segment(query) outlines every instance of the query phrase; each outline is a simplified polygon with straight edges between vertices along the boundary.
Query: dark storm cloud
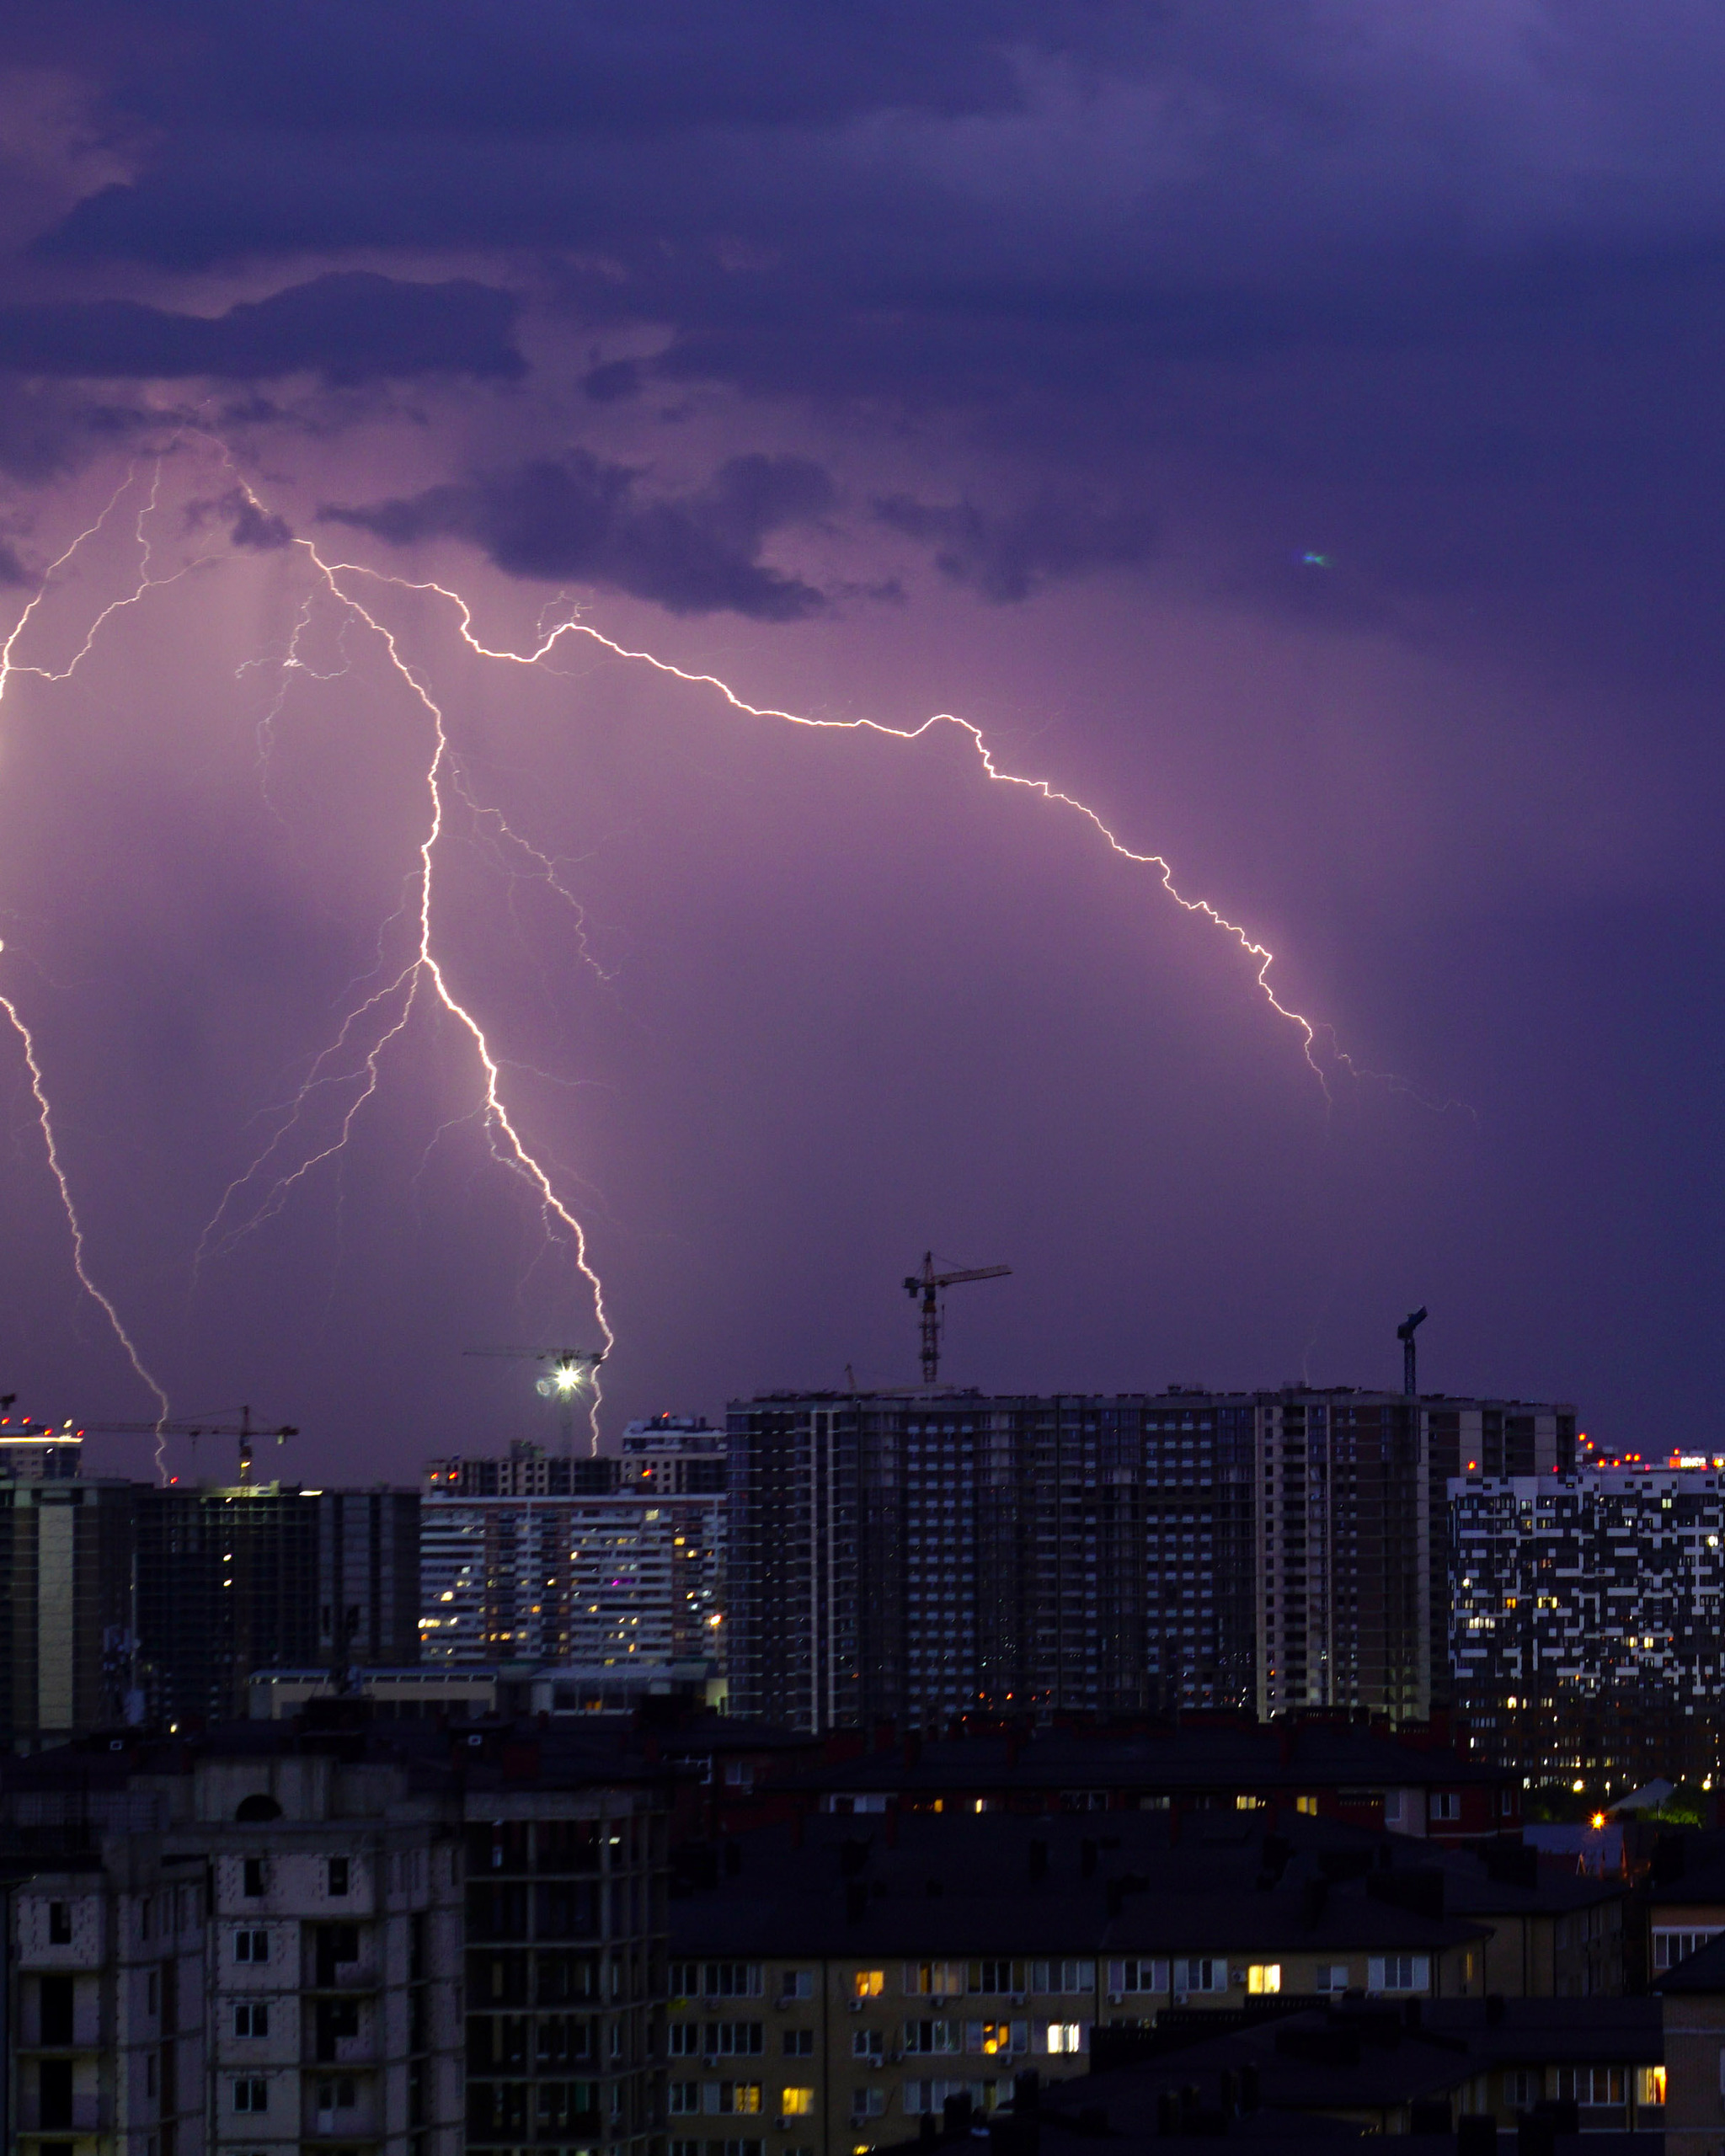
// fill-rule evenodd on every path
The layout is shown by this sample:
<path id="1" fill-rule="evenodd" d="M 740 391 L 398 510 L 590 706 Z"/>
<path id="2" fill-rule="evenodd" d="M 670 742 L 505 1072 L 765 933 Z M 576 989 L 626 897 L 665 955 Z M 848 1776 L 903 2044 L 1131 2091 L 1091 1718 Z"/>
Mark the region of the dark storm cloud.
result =
<path id="1" fill-rule="evenodd" d="M 810 8 L 799 0 L 740 0 L 719 11 L 698 0 L 637 0 L 628 10 L 568 0 L 518 0 L 504 10 L 481 0 L 442 0 L 429 7 L 386 0 L 359 11 L 321 0 L 289 0 L 242 17 L 217 0 L 156 0 L 156 4 L 83 8 L 76 35 L 88 67 L 97 54 L 117 106 L 160 124 L 183 126 L 205 120 L 338 135 L 390 127 L 473 136 L 556 136 L 597 130 L 609 136 L 708 125 L 765 126 L 840 119 L 885 105 L 953 115 L 1012 104 L 1018 92 L 1010 53 L 1017 40 L 1064 45 L 1111 9 L 1053 8 L 1018 0 L 951 0 L 937 10 L 916 0 L 853 0 L 848 6 Z M 16 22 L 19 42 L 39 57 L 66 52 L 68 29 L 58 8 L 24 7 Z"/>
<path id="2" fill-rule="evenodd" d="M 195 272 L 237 261 L 489 250 L 532 296 L 546 352 L 578 336 L 586 403 L 617 407 L 661 381 L 911 417 L 991 463 L 958 507 L 895 506 L 950 575 L 1000 598 L 1081 567 L 1138 558 L 1148 536 L 1044 536 L 1001 505 L 1116 488 L 1153 503 L 1176 466 L 1269 606 L 1326 606 L 1287 566 L 1320 526 L 1348 556 L 1352 618 L 1379 619 L 1395 595 L 1477 589 L 1508 619 L 1539 606 L 1643 532 L 1642 595 L 1679 637 L 1704 635 L 1719 555 L 1693 486 L 1721 462 L 1715 394 L 1725 248 L 1725 26 L 1676 0 L 1626 12 L 1602 0 L 1536 0 L 1513 14 L 1448 0 L 1412 12 L 1355 0 L 972 4 L 866 0 L 844 9 L 752 0 L 721 12 L 661 0 L 625 11 L 531 0 L 501 13 L 466 0 L 345 9 L 308 0 L 256 11 L 165 3 L 27 14 L 19 49 L 85 80 L 135 168 L 47 225 L 35 252 L 57 279 L 100 262 Z M 662 331 L 655 359 L 590 354 L 595 331 Z M 514 345 L 501 318 L 459 365 L 507 374 Z M 724 588 L 746 546 L 691 585 Z"/>
<path id="3" fill-rule="evenodd" d="M 512 339 L 517 302 L 504 292 L 467 280 L 413 285 L 373 273 L 334 273 L 209 317 L 115 300 L 0 307 L 0 370 L 24 375 L 160 379 L 194 376 L 259 379 L 312 371 L 339 385 L 448 371 L 510 379 L 525 371 Z"/>
<path id="4" fill-rule="evenodd" d="M 654 498 L 643 493 L 639 472 L 576 451 L 432 488 L 414 496 L 357 508 L 326 507 L 323 516 L 370 531 L 397 545 L 448 535 L 474 542 L 506 573 L 524 578 L 589 579 L 654 601 L 679 614 L 729 611 L 766 622 L 799 619 L 822 609 L 825 600 L 815 589 L 759 561 L 761 548 L 775 530 L 822 515 L 834 499 L 831 482 L 821 467 L 798 456 L 748 454 L 726 462 L 706 488 L 682 496 Z"/>
<path id="5" fill-rule="evenodd" d="M 152 424 L 151 415 L 82 395 L 73 387 L 56 382 L 8 381 L 0 376 L 0 472 L 28 485 L 40 484 L 77 467 L 88 456 L 104 449 L 123 448 L 139 439 Z"/>
<path id="6" fill-rule="evenodd" d="M 280 515 L 264 510 L 247 496 L 241 494 L 231 497 L 225 505 L 232 517 L 230 537 L 234 547 L 257 551 L 275 551 L 291 545 L 293 535 L 290 526 Z"/>
<path id="7" fill-rule="evenodd" d="M 904 494 L 884 499 L 876 504 L 876 515 L 889 526 L 931 546 L 938 570 L 953 581 L 971 586 L 995 602 L 1019 602 L 1046 582 L 1105 566 L 1119 566 L 1142 561 L 1155 544 L 1156 522 L 1148 510 L 1110 508 L 1048 491 L 1007 515 L 993 515 L 968 501 L 952 505 L 930 505 Z"/>

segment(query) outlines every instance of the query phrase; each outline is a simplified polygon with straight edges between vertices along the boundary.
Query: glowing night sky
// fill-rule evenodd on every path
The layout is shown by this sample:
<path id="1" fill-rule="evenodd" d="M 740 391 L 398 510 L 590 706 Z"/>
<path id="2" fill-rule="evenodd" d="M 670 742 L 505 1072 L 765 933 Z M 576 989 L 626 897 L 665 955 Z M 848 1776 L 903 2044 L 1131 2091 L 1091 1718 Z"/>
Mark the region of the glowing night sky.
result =
<path id="1" fill-rule="evenodd" d="M 1720 799 L 1725 493 L 1725 27 L 1690 6 L 1368 0 L 805 3 L 23 4 L 0 52 L 0 1386 L 40 1417 L 197 1417 L 241 1403 L 304 1428 L 286 1472 L 409 1480 L 428 1452 L 556 1433 L 531 1365 L 464 1357 L 468 1346 L 597 1346 L 610 1323 L 602 1429 L 660 1407 L 717 1416 L 738 1391 L 915 1380 L 916 1314 L 899 1283 L 924 1251 L 1013 1274 L 953 1294 L 946 1375 L 1001 1390 L 1398 1382 L 1395 1324 L 1421 1302 L 1425 1385 L 1573 1400 L 1601 1437 L 1717 1446 L 1710 1358 L 1721 1294 Z M 146 1471 L 149 1446 L 105 1439 L 93 1465 Z M 89 1286 L 45 1143 L 44 1099 Z"/>

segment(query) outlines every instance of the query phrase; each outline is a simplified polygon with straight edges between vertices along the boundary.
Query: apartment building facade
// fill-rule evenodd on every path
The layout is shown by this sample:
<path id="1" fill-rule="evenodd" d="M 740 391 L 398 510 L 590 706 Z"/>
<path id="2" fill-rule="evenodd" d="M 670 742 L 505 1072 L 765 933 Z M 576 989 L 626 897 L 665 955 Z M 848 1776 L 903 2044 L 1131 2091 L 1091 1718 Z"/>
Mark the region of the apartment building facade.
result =
<path id="1" fill-rule="evenodd" d="M 665 1775 L 574 1749 L 545 1754 L 532 1739 L 368 1725 L 350 1710 L 322 1731 L 260 1726 L 192 1745 L 144 1747 L 135 1760 L 60 1752 L 12 1765 L 0 1794 L 9 1865 L 22 1876 L 4 1900 L 12 1980 L 4 2003 L 21 2156 L 275 2156 L 307 2146 L 339 2156 L 433 2156 L 534 2149 L 648 2156 L 660 2132 L 666 1800 Z"/>
<path id="2" fill-rule="evenodd" d="M 1028 2068 L 1054 2082 L 1088 2073 L 1098 2028 L 1140 2033 L 1171 2008 L 1226 2011 L 1281 1995 L 1323 1998 L 1362 1992 L 1380 2004 L 1482 1995 L 1487 1925 L 1258 1874 L 1263 1859 L 1281 1861 L 1258 1829 L 1224 1849 L 1171 1849 L 1159 1822 L 1126 1822 L 1108 1848 L 1073 1821 L 1037 1829 L 986 1816 L 869 1823 L 808 1821 L 801 1833 L 763 1829 L 737 1838 L 728 1865 L 685 1881 L 671 1902 L 665 2067 L 670 2156 L 718 2156 L 717 2141 L 742 2142 L 741 2156 L 836 2156 L 909 2140 L 955 2095 L 967 2097 L 981 2116 L 1012 2098 L 1016 2077 Z"/>
<path id="3" fill-rule="evenodd" d="M 1725 1473 L 1711 1468 L 1618 1467 L 1524 1476 L 1462 1474 L 1450 1483 L 1451 1652 L 1458 1702 L 1466 1712 L 1477 1756 L 1518 1758 L 1538 1780 L 1626 1788 L 1658 1773 L 1701 1779 L 1717 1765 L 1717 1719 L 1725 1689 Z"/>
<path id="4" fill-rule="evenodd" d="M 692 1422 L 664 1417 L 626 1430 L 622 1456 L 554 1464 L 526 1446 L 499 1460 L 440 1460 L 428 1464 L 421 1515 L 421 1648 L 426 1659 L 459 1666 L 522 1661 L 600 1673 L 633 1668 L 715 1672 L 724 1655 L 723 1605 L 727 1505 L 723 1437 Z M 569 1479 L 550 1469 L 580 1468 L 581 1492 L 547 1487 Z"/>
<path id="5" fill-rule="evenodd" d="M 967 1710 L 1115 1712 L 1232 1706 L 1264 1716 L 1307 1706 L 1358 1708 L 1400 1721 L 1423 1721 L 1449 1694 L 1447 1482 L 1475 1462 L 1511 1460 L 1541 1472 L 1573 1455 L 1575 1417 L 1567 1407 L 1342 1390 L 1221 1395 L 1178 1388 L 1159 1396 L 992 1397 L 973 1392 L 761 1396 L 730 1407 L 728 1625 L 733 1710 L 812 1729 L 895 1722 L 936 1728 Z"/>

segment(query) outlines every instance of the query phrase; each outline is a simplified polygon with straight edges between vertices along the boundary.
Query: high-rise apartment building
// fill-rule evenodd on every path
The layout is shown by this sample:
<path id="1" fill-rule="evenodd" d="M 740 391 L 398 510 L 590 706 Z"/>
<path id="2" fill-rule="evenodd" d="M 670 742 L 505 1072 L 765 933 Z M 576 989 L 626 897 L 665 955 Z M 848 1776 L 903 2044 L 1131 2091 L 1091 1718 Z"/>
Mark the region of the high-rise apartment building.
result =
<path id="1" fill-rule="evenodd" d="M 410 1491 L 307 1491 L 293 1484 L 165 1485 L 83 1477 L 76 1437 L 0 1434 L 0 1743 L 28 1746 L 132 1722 L 189 1726 L 245 1716 L 248 1680 L 255 1669 L 412 1665 L 419 1655 L 419 1494 Z"/>
<path id="2" fill-rule="evenodd" d="M 329 1726 L 259 1725 L 188 1742 L 56 1753 L 0 1768 L 0 1829 L 20 1882 L 0 1897 L 8 1982 L 0 1996 L 8 2078 L 8 2143 L 29 2156 L 262 2156 L 307 2147 L 348 2156 L 517 2156 L 522 2149 L 647 2156 L 663 2126 L 659 2057 L 665 1977 L 666 1780 L 663 1770 L 579 1745 L 372 1724 L 351 1710 Z"/>
<path id="3" fill-rule="evenodd" d="M 29 1748 L 57 1742 L 124 1720 L 132 1679 L 130 1657 L 136 1486 L 126 1481 L 80 1478 L 76 1443 L 38 1438 L 0 1438 L 0 1745 Z"/>
<path id="4" fill-rule="evenodd" d="M 700 1424 L 666 1417 L 628 1428 L 622 1457 L 549 1463 L 531 1446 L 517 1446 L 505 1460 L 446 1459 L 428 1464 L 421 1515 L 421 1638 L 426 1659 L 459 1663 L 525 1661 L 598 1671 L 622 1667 L 713 1666 L 720 1656 L 726 1498 L 724 1436 Z"/>
<path id="5" fill-rule="evenodd" d="M 1725 1699 L 1725 1474 L 1712 1468 L 1614 1467 L 1554 1476 L 1463 1475 L 1450 1483 L 1451 1644 L 1456 1691 L 1477 1754 L 1494 1760 L 1513 1757 L 1536 1780 L 1617 1787 L 1661 1774 L 1701 1776 L 1717 1767 L 1719 1719 Z"/>
<path id="6" fill-rule="evenodd" d="M 381 1487 L 366 1490 L 318 1491 L 318 1659 L 326 1668 L 345 1664 L 372 1668 L 410 1666 L 419 1659 L 420 1501 L 418 1492 Z"/>
<path id="7" fill-rule="evenodd" d="M 730 1408 L 727 1618 L 732 1710 L 809 1728 L 866 1725 L 879 1718 L 933 1726 L 965 1709 L 1124 1711 L 1209 1704 L 1270 1713 L 1300 1705 L 1361 1706 L 1397 1720 L 1423 1719 L 1448 1693 L 1446 1481 L 1471 1461 L 1525 1461 L 1534 1472 L 1573 1455 L 1574 1417 L 1567 1407 L 1332 1390 L 1220 1395 L 1178 1387 L 1161 1395 L 990 1397 L 973 1391 L 762 1396 Z"/>
<path id="8" fill-rule="evenodd" d="M 139 1681 L 149 1722 L 172 1728 L 239 1718 L 247 1712 L 247 1681 L 254 1670 L 268 1667 L 302 1668 L 319 1661 L 318 1497 L 291 1484 L 266 1483 L 219 1486 L 175 1483 L 160 1487 L 137 1486 L 136 1628 Z"/>

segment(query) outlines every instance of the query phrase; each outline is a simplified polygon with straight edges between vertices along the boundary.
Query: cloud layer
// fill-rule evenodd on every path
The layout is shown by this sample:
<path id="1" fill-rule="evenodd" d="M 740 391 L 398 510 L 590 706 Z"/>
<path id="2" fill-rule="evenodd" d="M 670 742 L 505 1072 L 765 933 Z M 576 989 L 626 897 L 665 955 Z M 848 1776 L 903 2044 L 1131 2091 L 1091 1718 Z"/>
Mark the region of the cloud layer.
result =
<path id="1" fill-rule="evenodd" d="M 469 280 L 410 283 L 370 272 L 331 273 L 209 317 L 117 299 L 0 306 L 0 371 L 33 376 L 167 380 L 190 377 L 257 381 L 310 371 L 338 386 L 444 372 L 513 380 L 526 371 L 512 338 L 518 306 L 511 295 Z"/>
<path id="2" fill-rule="evenodd" d="M 801 619 L 824 606 L 822 594 L 800 579 L 762 563 L 761 548 L 775 531 L 824 515 L 834 500 L 828 474 L 804 458 L 750 453 L 725 462 L 706 488 L 681 496 L 652 496 L 643 488 L 639 472 L 574 449 L 557 459 L 544 458 L 364 507 L 326 506 L 323 517 L 366 530 L 398 546 L 446 536 L 471 541 L 509 574 L 554 581 L 569 579 L 597 582 L 685 615 L 725 609 L 764 622 Z"/>

